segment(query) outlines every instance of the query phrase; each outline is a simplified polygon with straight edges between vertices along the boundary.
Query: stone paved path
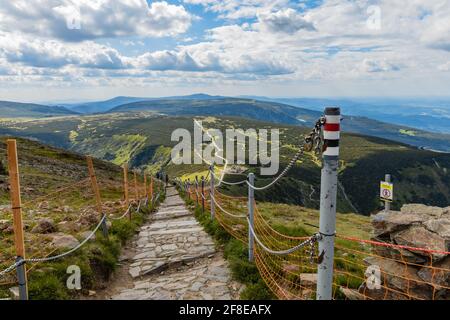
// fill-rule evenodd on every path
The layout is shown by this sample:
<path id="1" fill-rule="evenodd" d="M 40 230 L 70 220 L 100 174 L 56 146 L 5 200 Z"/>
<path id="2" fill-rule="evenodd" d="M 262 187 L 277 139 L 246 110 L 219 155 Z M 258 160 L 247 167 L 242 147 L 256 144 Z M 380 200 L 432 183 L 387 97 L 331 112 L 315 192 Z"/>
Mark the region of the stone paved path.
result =
<path id="1" fill-rule="evenodd" d="M 222 252 L 217 252 L 212 238 L 206 233 L 186 207 L 183 200 L 179 196 L 175 188 L 168 188 L 166 200 L 161 206 L 159 210 L 146 225 L 142 226 L 140 232 L 133 245 L 134 252 L 129 265 L 129 275 L 133 278 L 132 287 L 123 289 L 111 297 L 112 299 L 125 300 L 170 299 L 230 299 L 237 298 L 240 286 L 231 279 L 227 263 L 222 256 Z"/>

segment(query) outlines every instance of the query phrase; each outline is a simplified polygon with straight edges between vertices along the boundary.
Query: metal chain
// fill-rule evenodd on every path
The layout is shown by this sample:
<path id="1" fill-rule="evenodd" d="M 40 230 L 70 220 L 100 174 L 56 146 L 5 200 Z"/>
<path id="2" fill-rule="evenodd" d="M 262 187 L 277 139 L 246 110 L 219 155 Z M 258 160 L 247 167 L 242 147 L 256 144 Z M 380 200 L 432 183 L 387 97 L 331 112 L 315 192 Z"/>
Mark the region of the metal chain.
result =
<path id="1" fill-rule="evenodd" d="M 80 243 L 75 247 L 68 251 L 64 253 L 54 256 L 42 258 L 38 258 L 26 259 L 22 260 L 21 263 L 26 263 L 30 262 L 31 263 L 44 262 L 56 260 L 66 256 L 78 250 L 92 238 L 105 220 L 107 215 L 103 215 L 103 216 L 99 223 L 89 235 L 88 237 L 87 237 Z"/>
<path id="2" fill-rule="evenodd" d="M 4 276 L 15 269 L 15 268 L 21 264 L 22 263 L 16 262 L 15 263 L 11 265 L 2 271 L 0 271 L 0 278 Z"/>
<path id="3" fill-rule="evenodd" d="M 248 216 L 246 215 L 236 215 L 231 213 L 224 209 L 223 208 L 216 200 L 214 196 L 211 193 L 210 196 L 213 201 L 221 211 L 230 216 L 236 218 L 245 218 Z"/>
<path id="4" fill-rule="evenodd" d="M 322 131 L 322 127 L 325 123 L 325 119 L 326 118 L 322 117 L 317 120 L 315 125 L 312 131 L 305 137 L 303 145 L 300 146 L 300 148 L 279 176 L 278 176 L 270 183 L 263 187 L 256 187 L 246 180 L 248 186 L 255 190 L 262 190 L 266 189 L 270 187 L 276 183 L 283 177 L 287 174 L 287 173 L 297 161 L 305 152 L 310 152 L 313 148 L 316 154 L 321 154 L 323 145 Z"/>
<path id="5" fill-rule="evenodd" d="M 293 247 L 289 249 L 278 251 L 273 250 L 265 246 L 257 236 L 253 228 L 250 223 L 250 220 L 247 218 L 248 225 L 251 233 L 258 244 L 267 252 L 271 254 L 278 255 L 287 255 L 292 253 L 308 245 L 314 247 L 315 243 L 316 243 L 321 239 L 321 235 L 317 233 L 313 235 L 309 238 L 298 245 Z"/>

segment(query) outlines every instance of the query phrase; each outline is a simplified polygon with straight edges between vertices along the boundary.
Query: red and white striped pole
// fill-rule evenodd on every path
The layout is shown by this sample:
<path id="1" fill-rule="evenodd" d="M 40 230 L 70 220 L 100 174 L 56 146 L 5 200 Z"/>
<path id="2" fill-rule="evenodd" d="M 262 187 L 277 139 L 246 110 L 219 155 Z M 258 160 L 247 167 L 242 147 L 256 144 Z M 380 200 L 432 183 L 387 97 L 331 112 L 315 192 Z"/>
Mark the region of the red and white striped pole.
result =
<path id="1" fill-rule="evenodd" d="M 336 222 L 337 190 L 337 183 L 339 158 L 340 125 L 341 119 L 340 108 L 334 107 L 327 107 L 325 111 L 324 138 L 323 165 L 321 175 L 320 215 L 320 221 L 319 230 L 320 234 L 319 247 L 319 257 L 322 257 L 318 267 L 317 296 L 317 300 L 332 300 L 332 295 L 333 273 L 334 251 L 334 245 Z"/>

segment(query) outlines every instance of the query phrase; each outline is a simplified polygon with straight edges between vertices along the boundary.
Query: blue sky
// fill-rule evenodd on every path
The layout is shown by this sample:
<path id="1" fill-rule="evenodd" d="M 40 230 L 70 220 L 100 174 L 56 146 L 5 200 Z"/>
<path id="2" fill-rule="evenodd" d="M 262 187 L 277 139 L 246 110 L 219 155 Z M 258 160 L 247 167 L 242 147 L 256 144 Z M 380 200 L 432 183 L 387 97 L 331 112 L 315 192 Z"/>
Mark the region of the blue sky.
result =
<path id="1" fill-rule="evenodd" d="M 201 92 L 213 94 L 234 95 L 357 97 L 362 96 L 388 97 L 397 96 L 450 96 L 450 0 L 321 0 L 301 1 L 279 0 L 181 0 L 157 1 L 135 0 L 0 0 L 0 99 L 21 101 L 82 100 L 110 98 L 117 95 L 160 96 L 188 94 Z"/>

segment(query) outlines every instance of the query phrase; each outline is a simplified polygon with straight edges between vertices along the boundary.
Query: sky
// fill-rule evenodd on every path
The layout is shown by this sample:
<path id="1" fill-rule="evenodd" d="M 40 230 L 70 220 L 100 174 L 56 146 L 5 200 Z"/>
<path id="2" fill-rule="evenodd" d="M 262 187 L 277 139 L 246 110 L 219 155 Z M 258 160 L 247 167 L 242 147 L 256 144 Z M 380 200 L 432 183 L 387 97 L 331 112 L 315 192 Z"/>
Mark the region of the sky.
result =
<path id="1" fill-rule="evenodd" d="M 234 96 L 243 95 L 256 95 L 286 97 L 353 97 L 450 96 L 450 0 L 296 0 L 170 0 L 164 1 L 122 0 L 0 0 L 0 100 L 29 101 L 71 101 L 105 99 L 120 95 L 151 97 L 204 93 Z"/>

